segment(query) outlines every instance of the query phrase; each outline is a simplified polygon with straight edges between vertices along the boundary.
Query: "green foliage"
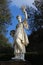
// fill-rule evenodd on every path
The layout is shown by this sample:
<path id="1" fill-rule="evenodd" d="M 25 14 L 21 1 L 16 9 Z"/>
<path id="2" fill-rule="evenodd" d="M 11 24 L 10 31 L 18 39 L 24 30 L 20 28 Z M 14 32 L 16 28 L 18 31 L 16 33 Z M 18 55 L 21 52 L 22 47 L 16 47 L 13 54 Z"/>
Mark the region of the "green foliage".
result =
<path id="1" fill-rule="evenodd" d="M 27 6 L 27 12 L 29 17 L 28 22 L 29 22 L 30 28 L 29 28 L 31 31 L 37 31 L 38 29 L 42 29 L 43 28 L 43 1 L 42 0 L 34 0 L 34 5 L 36 7 L 36 9 L 35 8 L 29 7 Z M 39 2 L 40 1 L 40 2 Z M 37 9 L 37 10 L 36 10 Z"/>
<path id="2" fill-rule="evenodd" d="M 43 0 L 34 0 L 34 5 L 35 3 L 36 8 L 42 12 L 43 12 Z"/>
<path id="3" fill-rule="evenodd" d="M 11 47 L 11 45 L 12 44 L 8 43 L 8 40 L 4 35 L 0 34 L 0 48 L 1 46 L 4 47 L 2 46 L 7 47 Z"/>
<path id="4" fill-rule="evenodd" d="M 8 7 L 8 3 L 9 4 L 7 0 L 0 0 L 0 32 L 4 31 L 6 28 L 6 24 L 10 24 L 11 19 L 11 15 L 10 11 Z"/>
<path id="5" fill-rule="evenodd" d="M 0 34 L 0 60 L 7 60 L 11 59 L 11 58 L 13 55 L 13 49 L 11 44 L 9 43 L 7 38 L 2 34 Z"/>
<path id="6" fill-rule="evenodd" d="M 38 10 L 38 12 L 35 12 L 35 17 L 34 15 L 35 19 L 34 20 L 37 28 L 42 28 L 43 26 L 43 0 L 36 0 L 34 1 L 35 5 L 35 6 Z"/>

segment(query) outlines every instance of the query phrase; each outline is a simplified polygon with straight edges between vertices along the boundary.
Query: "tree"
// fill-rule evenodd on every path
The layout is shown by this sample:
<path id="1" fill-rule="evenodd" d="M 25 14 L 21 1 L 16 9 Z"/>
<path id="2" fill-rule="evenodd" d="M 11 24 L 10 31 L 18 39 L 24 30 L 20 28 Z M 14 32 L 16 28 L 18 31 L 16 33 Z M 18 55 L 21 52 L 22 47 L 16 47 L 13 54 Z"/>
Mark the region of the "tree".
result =
<path id="1" fill-rule="evenodd" d="M 40 0 L 36 0 L 34 1 L 34 5 L 36 7 L 36 9 L 35 8 L 29 7 L 27 6 L 27 11 L 29 18 L 28 21 L 30 26 L 30 29 L 31 31 L 37 31 L 39 29 L 43 28 L 43 1 L 42 0 L 40 1 Z M 38 9 L 36 10 L 36 9 Z"/>
<path id="2" fill-rule="evenodd" d="M 13 51 L 14 53 L 14 51 L 11 44 L 9 43 L 7 38 L 2 34 L 0 34 L 0 61 L 5 61 L 3 60 L 7 61 L 5 60 L 10 60 L 13 55 L 14 57 Z"/>
<path id="3" fill-rule="evenodd" d="M 13 46 L 9 43 L 7 38 L 2 34 L 0 34 L 0 48 L 1 46 L 4 47 L 2 46 L 6 47 L 10 47 Z"/>
<path id="4" fill-rule="evenodd" d="M 11 18 L 11 14 L 8 6 L 9 2 L 9 0 L 0 0 L 0 32 L 6 31 L 5 30 L 7 26 L 7 24 L 10 24 Z"/>
<path id="5" fill-rule="evenodd" d="M 41 28 L 39 29 L 43 28 L 43 0 L 35 0 L 34 3 L 35 7 L 37 8 L 38 12 L 35 12 L 35 17 L 34 22 L 36 25 L 37 29 Z"/>
<path id="6" fill-rule="evenodd" d="M 41 57 L 42 56 L 43 48 L 43 0 L 35 0 L 34 5 L 37 9 L 36 11 L 35 9 L 31 7 L 30 9 L 28 6 L 27 11 L 28 15 L 30 15 L 30 18 L 28 20 L 30 27 L 30 28 L 33 32 L 32 33 L 28 38 L 29 38 L 29 43 L 30 43 L 27 47 L 27 52 L 31 52 L 32 51 L 33 52 L 34 50 L 34 53 L 36 52 L 36 54 L 32 54 L 30 54 L 30 56 L 27 54 L 27 59 L 30 57 L 33 57 L 31 58 L 33 62 L 33 60 L 32 58 L 36 57 L 35 58 L 36 60 L 37 57 L 36 56 L 37 54 L 39 58 L 39 55 Z M 39 3 L 39 1 L 40 1 L 40 2 Z"/>
<path id="7" fill-rule="evenodd" d="M 43 12 L 43 0 L 34 0 L 34 4 L 38 10 L 41 10 L 39 11 Z"/>
<path id="8" fill-rule="evenodd" d="M 27 12 L 29 18 L 28 19 L 29 29 L 32 31 L 36 30 L 35 29 L 35 25 L 34 21 L 35 17 L 35 12 L 37 12 L 34 8 L 30 7 L 27 6 L 27 10 L 26 8 Z"/>

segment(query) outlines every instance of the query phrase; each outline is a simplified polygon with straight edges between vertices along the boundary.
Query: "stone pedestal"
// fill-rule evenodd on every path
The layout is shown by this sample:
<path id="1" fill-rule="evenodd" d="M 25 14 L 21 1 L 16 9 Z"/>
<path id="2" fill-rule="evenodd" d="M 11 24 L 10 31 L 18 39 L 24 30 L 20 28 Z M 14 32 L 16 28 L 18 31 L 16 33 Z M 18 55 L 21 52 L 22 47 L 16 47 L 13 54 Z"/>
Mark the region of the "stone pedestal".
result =
<path id="1" fill-rule="evenodd" d="M 32 64 L 28 61 L 23 61 L 19 60 L 19 61 L 12 60 L 10 61 L 0 61 L 0 65 L 30 65 Z"/>

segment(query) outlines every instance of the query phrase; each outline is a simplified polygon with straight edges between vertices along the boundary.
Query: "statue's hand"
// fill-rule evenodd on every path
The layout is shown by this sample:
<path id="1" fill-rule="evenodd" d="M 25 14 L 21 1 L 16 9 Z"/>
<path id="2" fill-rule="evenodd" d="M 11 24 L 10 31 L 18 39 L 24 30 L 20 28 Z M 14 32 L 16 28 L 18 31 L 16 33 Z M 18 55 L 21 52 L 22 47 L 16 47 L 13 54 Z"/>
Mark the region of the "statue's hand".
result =
<path id="1" fill-rule="evenodd" d="M 26 46 L 26 42 L 21 40 L 22 44 L 25 46 Z"/>
<path id="2" fill-rule="evenodd" d="M 26 10 L 26 6 L 22 6 L 21 9 L 23 12 Z"/>
<path id="3" fill-rule="evenodd" d="M 24 41 L 21 41 L 24 46 L 27 46 L 29 44 L 29 40 L 28 42 Z"/>

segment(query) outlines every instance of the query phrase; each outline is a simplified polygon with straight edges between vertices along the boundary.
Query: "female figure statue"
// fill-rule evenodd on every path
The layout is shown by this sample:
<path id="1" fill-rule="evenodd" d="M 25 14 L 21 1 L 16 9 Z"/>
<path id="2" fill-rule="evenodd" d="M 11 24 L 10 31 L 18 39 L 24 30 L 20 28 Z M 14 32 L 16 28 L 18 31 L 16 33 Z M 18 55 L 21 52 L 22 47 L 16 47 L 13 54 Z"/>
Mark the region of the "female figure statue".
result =
<path id="1" fill-rule="evenodd" d="M 15 55 L 14 59 L 18 59 L 25 60 L 25 56 L 24 58 L 26 52 L 25 45 L 26 47 L 29 43 L 28 37 L 24 30 L 24 28 L 28 29 L 28 25 L 26 19 L 27 21 L 27 14 L 24 8 L 23 11 L 24 9 L 25 19 L 22 23 L 22 19 L 20 15 L 19 15 L 16 17 L 18 21 L 18 23 L 16 27 L 15 33 L 13 39 L 14 37 L 14 55 Z"/>

